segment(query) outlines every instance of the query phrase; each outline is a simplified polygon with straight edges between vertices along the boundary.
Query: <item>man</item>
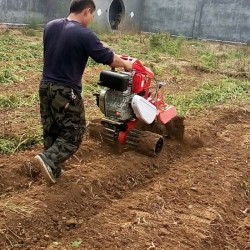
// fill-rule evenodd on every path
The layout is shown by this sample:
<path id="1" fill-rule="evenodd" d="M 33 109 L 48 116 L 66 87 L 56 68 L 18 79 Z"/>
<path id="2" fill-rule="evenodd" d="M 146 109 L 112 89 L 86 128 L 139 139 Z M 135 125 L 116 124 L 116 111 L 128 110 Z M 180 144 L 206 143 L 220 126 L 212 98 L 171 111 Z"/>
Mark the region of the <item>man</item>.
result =
<path id="1" fill-rule="evenodd" d="M 59 19 L 50 22 L 45 26 L 44 33 L 44 65 L 42 79 L 39 90 L 41 119 L 43 128 L 44 146 L 44 152 L 35 156 L 35 162 L 46 181 L 52 184 L 56 182 L 60 175 L 61 171 L 61 164 L 75 153 L 78 149 L 82 141 L 82 137 L 85 129 L 85 115 L 83 102 L 81 96 L 82 86 L 81 79 L 89 57 L 100 63 L 107 65 L 113 68 L 122 67 L 127 71 L 132 71 L 132 63 L 123 60 L 109 49 L 104 47 L 95 33 L 88 28 L 93 19 L 93 17 L 96 7 L 93 0 L 72 0 L 70 7 L 70 13 L 67 18 Z"/>

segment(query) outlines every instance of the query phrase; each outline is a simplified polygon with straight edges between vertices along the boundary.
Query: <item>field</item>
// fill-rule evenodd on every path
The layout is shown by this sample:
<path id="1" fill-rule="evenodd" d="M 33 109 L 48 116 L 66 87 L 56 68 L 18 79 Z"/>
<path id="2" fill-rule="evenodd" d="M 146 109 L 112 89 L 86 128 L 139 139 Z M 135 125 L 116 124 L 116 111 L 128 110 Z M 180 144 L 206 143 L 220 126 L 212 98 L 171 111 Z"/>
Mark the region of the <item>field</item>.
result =
<path id="1" fill-rule="evenodd" d="M 139 59 L 155 73 L 155 79 L 167 82 L 165 93 L 166 102 L 176 106 L 180 115 L 185 116 L 185 136 L 183 142 L 167 140 L 162 153 L 158 157 L 153 158 L 131 151 L 118 154 L 95 138 L 91 137 L 87 130 L 82 146 L 74 157 L 67 161 L 64 173 L 56 185 L 48 186 L 39 173 L 32 165 L 33 156 L 42 151 L 41 130 L 39 112 L 38 87 L 42 69 L 42 31 L 30 29 L 14 29 L 2 28 L 0 36 L 0 249 L 61 250 L 81 249 L 88 250 L 100 249 L 143 250 L 157 249 L 162 250 L 241 250 L 250 249 L 250 47 L 246 45 L 237 45 L 211 42 L 188 40 L 182 37 L 172 38 L 166 34 L 116 33 L 100 34 L 102 41 L 106 43 L 118 54 L 128 54 Z M 91 94 L 98 89 L 97 83 L 101 70 L 109 68 L 90 60 L 84 78 L 83 94 L 88 124 L 93 120 L 102 116 L 95 104 L 95 99 Z"/>

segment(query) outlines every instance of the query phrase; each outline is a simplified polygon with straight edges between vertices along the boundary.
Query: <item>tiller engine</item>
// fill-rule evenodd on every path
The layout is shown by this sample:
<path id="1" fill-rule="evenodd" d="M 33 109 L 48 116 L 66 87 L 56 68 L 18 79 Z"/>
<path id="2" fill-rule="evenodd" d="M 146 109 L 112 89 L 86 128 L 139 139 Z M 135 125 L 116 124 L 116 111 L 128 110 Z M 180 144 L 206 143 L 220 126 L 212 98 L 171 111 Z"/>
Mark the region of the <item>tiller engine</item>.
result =
<path id="1" fill-rule="evenodd" d="M 152 87 L 150 82 L 154 79 L 154 74 L 150 69 L 146 67 L 137 59 L 126 56 L 121 56 L 122 59 L 133 61 L 133 68 L 132 72 L 118 72 L 114 70 L 101 72 L 98 84 L 102 87 L 100 93 L 94 94 L 97 100 L 97 104 L 105 117 L 102 120 L 103 130 L 102 137 L 104 141 L 114 145 L 124 145 L 126 148 L 133 149 L 147 155 L 154 156 L 161 152 L 164 144 L 164 137 L 169 135 L 167 132 L 167 125 L 177 116 L 176 107 L 164 103 L 162 89 L 164 83 L 156 82 L 156 86 Z M 181 125 L 182 133 L 184 125 Z"/>

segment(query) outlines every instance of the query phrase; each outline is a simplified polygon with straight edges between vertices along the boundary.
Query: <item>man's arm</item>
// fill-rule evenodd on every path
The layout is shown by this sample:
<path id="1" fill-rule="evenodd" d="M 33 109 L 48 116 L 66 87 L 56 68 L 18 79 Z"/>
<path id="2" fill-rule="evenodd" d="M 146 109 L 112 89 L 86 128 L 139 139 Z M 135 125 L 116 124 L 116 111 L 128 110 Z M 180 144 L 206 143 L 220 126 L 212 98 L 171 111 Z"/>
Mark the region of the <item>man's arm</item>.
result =
<path id="1" fill-rule="evenodd" d="M 127 71 L 131 71 L 132 69 L 132 63 L 124 60 L 119 57 L 121 56 L 118 56 L 118 55 L 114 53 L 114 57 L 113 61 L 109 66 L 112 68 L 125 67 L 123 68 Z M 112 49 L 107 43 L 103 42 L 102 41 L 103 46 L 112 50 Z"/>
<path id="2" fill-rule="evenodd" d="M 89 32 L 89 37 L 90 38 L 85 41 L 85 50 L 88 51 L 90 57 L 94 60 L 99 63 L 104 63 L 102 64 L 108 65 L 112 68 L 117 68 L 122 67 L 127 71 L 132 71 L 132 62 L 130 61 L 121 59 L 118 55 L 113 52 L 106 44 L 100 41 L 100 40 L 94 32 L 90 31 Z"/>

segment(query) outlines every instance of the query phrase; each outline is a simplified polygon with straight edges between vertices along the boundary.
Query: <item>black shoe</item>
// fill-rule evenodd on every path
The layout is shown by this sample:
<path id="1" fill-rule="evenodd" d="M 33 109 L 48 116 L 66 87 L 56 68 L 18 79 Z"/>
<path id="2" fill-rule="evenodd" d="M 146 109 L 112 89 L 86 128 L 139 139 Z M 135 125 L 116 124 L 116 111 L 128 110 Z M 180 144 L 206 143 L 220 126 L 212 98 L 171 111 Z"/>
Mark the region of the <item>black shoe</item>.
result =
<path id="1" fill-rule="evenodd" d="M 61 167 L 58 166 L 54 169 L 52 169 L 52 172 L 55 178 L 57 179 L 62 175 L 63 171 L 61 168 Z"/>
<path id="2" fill-rule="evenodd" d="M 56 168 L 55 166 L 51 166 L 49 163 L 49 159 L 43 154 L 41 152 L 40 154 L 35 156 L 35 160 L 37 163 L 39 169 L 40 169 L 43 176 L 48 183 L 55 184 L 57 180 L 56 179 L 60 177 L 61 172 L 61 168 L 60 167 Z"/>

